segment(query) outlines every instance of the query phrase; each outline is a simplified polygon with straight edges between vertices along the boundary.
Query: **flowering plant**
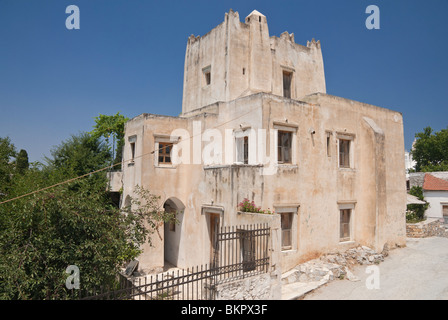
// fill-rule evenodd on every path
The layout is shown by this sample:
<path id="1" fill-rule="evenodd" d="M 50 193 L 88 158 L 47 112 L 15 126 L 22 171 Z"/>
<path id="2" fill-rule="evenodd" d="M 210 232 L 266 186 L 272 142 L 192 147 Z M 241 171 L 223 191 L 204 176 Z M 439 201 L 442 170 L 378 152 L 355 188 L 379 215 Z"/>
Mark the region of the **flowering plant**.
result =
<path id="1" fill-rule="evenodd" d="M 261 213 L 268 214 L 272 214 L 275 212 L 273 211 L 267 210 L 261 210 L 261 207 L 257 207 L 254 202 L 255 201 L 249 201 L 249 199 L 245 198 L 244 198 L 242 202 L 240 202 L 238 206 L 240 211 L 244 212 Z"/>

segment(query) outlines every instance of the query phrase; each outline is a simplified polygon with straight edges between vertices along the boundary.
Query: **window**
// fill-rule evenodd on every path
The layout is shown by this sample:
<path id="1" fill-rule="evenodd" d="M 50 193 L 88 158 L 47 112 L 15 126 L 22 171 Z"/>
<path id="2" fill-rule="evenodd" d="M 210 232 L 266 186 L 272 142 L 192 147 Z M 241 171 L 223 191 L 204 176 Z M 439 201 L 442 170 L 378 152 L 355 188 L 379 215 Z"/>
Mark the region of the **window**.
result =
<path id="1" fill-rule="evenodd" d="M 350 241 L 351 239 L 351 233 L 350 231 L 351 227 L 351 217 L 352 209 L 340 209 L 340 241 Z"/>
<path id="2" fill-rule="evenodd" d="M 293 213 L 291 212 L 282 212 L 280 213 L 281 217 L 281 232 L 282 230 L 281 238 L 281 242 L 282 250 L 288 250 L 292 249 L 292 227 Z"/>
<path id="3" fill-rule="evenodd" d="M 283 73 L 283 96 L 287 98 L 291 98 L 291 88 L 292 76 L 292 72 L 289 72 L 284 70 Z"/>
<path id="4" fill-rule="evenodd" d="M 343 139 L 339 139 L 339 167 L 344 168 L 350 168 L 350 140 Z"/>
<path id="5" fill-rule="evenodd" d="M 171 164 L 171 154 L 170 154 L 172 149 L 173 143 L 159 142 L 158 155 L 158 163 L 161 164 Z"/>
<path id="6" fill-rule="evenodd" d="M 135 147 L 136 139 L 137 139 L 136 135 L 132 135 L 134 136 L 130 136 L 128 139 L 130 146 L 130 164 L 133 164 L 135 156 Z"/>
<path id="7" fill-rule="evenodd" d="M 135 152 L 135 142 L 131 142 L 130 144 L 131 152 L 131 157 L 130 161 L 133 162 L 134 162 Z"/>
<path id="8" fill-rule="evenodd" d="M 236 138 L 236 162 L 244 164 L 248 164 L 249 145 L 249 141 L 248 136 L 243 136 L 245 137 Z"/>
<path id="9" fill-rule="evenodd" d="M 331 132 L 326 132 L 326 145 L 327 157 L 330 157 L 331 155 Z"/>
<path id="10" fill-rule="evenodd" d="M 281 163 L 292 163 L 292 132 L 288 131 L 280 131 L 279 129 L 278 134 L 278 162 Z"/>
<path id="11" fill-rule="evenodd" d="M 216 267 L 219 265 L 219 258 L 218 241 L 218 237 L 220 222 L 220 218 L 219 214 L 209 213 L 209 229 L 210 251 L 210 262 L 211 266 Z"/>
<path id="12" fill-rule="evenodd" d="M 281 233 L 281 251 L 294 250 L 298 250 L 298 245 L 299 239 L 298 216 L 299 204 L 287 204 L 289 205 L 276 204 L 273 209 L 280 215 Z"/>
<path id="13" fill-rule="evenodd" d="M 154 150 L 154 166 L 161 168 L 175 168 L 179 163 L 178 151 L 179 151 L 178 143 L 179 143 L 181 137 L 176 137 L 169 135 L 157 133 L 154 133 L 154 143 L 155 141 Z"/>
<path id="14" fill-rule="evenodd" d="M 209 66 L 203 69 L 204 81 L 204 86 L 207 86 L 211 84 L 211 67 Z"/>
<path id="15" fill-rule="evenodd" d="M 442 204 L 442 212 L 444 220 L 444 223 L 448 223 L 448 204 L 444 204 L 443 206 Z"/>

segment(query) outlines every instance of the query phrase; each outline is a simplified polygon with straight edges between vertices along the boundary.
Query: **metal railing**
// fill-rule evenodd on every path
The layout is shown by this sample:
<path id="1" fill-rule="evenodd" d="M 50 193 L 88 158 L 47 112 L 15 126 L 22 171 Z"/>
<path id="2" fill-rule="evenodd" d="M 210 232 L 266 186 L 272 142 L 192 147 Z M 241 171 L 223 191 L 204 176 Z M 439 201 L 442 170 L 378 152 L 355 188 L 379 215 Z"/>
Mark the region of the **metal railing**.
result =
<path id="1" fill-rule="evenodd" d="M 217 235 L 214 246 L 214 254 L 211 263 L 191 268 L 174 270 L 158 274 L 135 278 L 130 278 L 120 275 L 120 289 L 111 291 L 102 292 L 80 299 L 104 299 L 113 300 L 118 299 L 147 300 L 213 300 L 216 295 L 216 285 L 231 281 L 269 272 L 270 250 L 270 228 L 268 224 L 240 226 L 221 227 Z"/>

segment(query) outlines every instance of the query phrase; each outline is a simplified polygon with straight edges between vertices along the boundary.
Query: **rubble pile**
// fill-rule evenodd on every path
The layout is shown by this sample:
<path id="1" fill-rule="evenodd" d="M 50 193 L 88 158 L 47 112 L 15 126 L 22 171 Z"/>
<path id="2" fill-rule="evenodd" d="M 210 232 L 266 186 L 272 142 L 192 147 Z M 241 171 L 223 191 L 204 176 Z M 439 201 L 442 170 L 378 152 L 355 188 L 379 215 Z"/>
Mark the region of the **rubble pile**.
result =
<path id="1" fill-rule="evenodd" d="M 325 283 L 337 279 L 346 279 L 350 281 L 359 281 L 359 278 L 354 275 L 351 271 L 350 268 L 356 265 L 367 265 L 378 264 L 383 261 L 388 254 L 389 249 L 386 245 L 381 254 L 366 246 L 358 246 L 358 247 L 350 249 L 344 252 L 327 253 L 319 258 L 311 260 L 299 265 L 282 275 L 282 284 L 288 284 L 296 282 L 320 282 Z"/>

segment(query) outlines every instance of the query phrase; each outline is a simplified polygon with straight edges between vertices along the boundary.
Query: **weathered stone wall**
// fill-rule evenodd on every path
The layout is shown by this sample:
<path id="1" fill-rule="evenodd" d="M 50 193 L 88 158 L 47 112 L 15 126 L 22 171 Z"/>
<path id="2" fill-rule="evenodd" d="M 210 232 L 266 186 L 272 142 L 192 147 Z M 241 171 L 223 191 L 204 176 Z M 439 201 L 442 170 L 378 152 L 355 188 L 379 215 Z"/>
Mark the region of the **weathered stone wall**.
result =
<path id="1" fill-rule="evenodd" d="M 407 237 L 416 238 L 422 238 L 434 236 L 444 237 L 448 237 L 448 230 L 444 227 L 442 222 L 438 219 L 428 219 L 418 223 L 406 223 L 406 229 Z"/>

